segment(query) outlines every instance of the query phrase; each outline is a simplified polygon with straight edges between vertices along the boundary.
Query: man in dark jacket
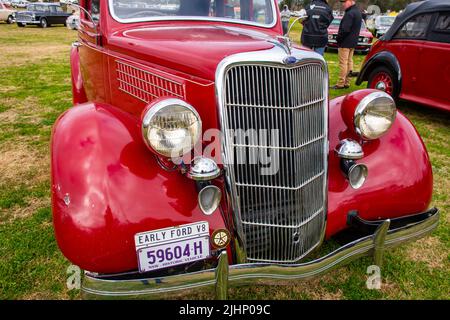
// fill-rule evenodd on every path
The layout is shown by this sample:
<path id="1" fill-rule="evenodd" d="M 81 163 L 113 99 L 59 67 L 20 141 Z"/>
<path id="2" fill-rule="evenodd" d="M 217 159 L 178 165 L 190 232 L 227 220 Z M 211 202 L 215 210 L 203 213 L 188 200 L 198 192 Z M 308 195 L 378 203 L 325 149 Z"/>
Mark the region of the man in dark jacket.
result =
<path id="1" fill-rule="evenodd" d="M 329 6 L 326 0 L 313 0 L 310 5 L 305 8 L 307 14 L 307 18 L 303 22 L 303 28 L 301 40 L 303 45 L 312 49 L 322 55 L 328 42 L 328 34 L 327 30 L 333 19 L 332 9 Z"/>
<path id="2" fill-rule="evenodd" d="M 339 64 L 339 81 L 332 89 L 340 89 L 349 88 L 350 84 L 350 79 L 349 74 L 353 69 L 353 57 L 355 49 L 357 45 L 362 24 L 362 15 L 360 10 L 355 3 L 355 1 L 349 0 L 340 0 L 345 12 L 344 16 L 341 21 L 337 37 Z"/>

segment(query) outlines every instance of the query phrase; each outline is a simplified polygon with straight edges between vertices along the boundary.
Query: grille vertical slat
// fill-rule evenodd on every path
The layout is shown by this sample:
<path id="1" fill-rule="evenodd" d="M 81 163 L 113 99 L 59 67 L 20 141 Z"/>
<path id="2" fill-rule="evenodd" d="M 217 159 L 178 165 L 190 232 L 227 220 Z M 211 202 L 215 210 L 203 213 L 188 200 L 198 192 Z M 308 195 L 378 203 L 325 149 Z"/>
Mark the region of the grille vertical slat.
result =
<path id="1" fill-rule="evenodd" d="M 247 258 L 251 261 L 262 261 L 282 263 L 294 263 L 306 255 L 320 242 L 325 221 L 325 188 L 326 182 L 325 151 L 327 127 L 325 117 L 326 99 L 324 85 L 326 75 L 320 63 L 309 63 L 294 67 L 289 67 L 259 64 L 251 65 L 241 65 L 230 68 L 225 75 L 224 110 L 224 128 L 234 130 L 235 136 L 230 140 L 234 163 L 229 165 L 236 192 L 233 201 L 237 201 L 246 245 Z M 263 171 L 270 165 L 280 168 L 276 173 L 267 175 Z M 272 160 L 268 165 L 265 161 L 266 157 Z"/>

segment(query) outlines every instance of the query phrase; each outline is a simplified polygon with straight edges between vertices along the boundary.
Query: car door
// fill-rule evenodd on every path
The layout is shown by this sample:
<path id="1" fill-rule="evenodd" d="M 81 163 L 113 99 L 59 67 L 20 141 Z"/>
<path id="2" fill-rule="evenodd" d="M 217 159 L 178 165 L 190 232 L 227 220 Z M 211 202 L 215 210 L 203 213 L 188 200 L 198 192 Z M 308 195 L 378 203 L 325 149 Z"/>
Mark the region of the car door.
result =
<path id="1" fill-rule="evenodd" d="M 389 49 L 397 58 L 399 62 L 402 74 L 402 85 L 400 94 L 400 98 L 411 99 L 411 96 L 416 96 L 416 90 L 419 77 L 420 53 L 420 49 L 426 39 L 432 15 L 427 13 L 414 16 L 404 23 L 395 34 L 392 41 L 389 44 Z"/>
<path id="2" fill-rule="evenodd" d="M 55 24 L 64 24 L 65 22 L 64 16 L 64 12 L 62 8 L 63 7 L 58 6 L 54 5 L 56 6 L 52 6 L 52 9 L 55 11 L 52 11 L 52 15 L 53 14 L 55 18 L 53 19 L 56 21 Z"/>
<path id="3" fill-rule="evenodd" d="M 3 4 L 4 3 L 0 3 L 0 21 L 4 21 L 6 20 L 8 16 L 8 12 Z"/>
<path id="4" fill-rule="evenodd" d="M 80 13 L 80 27 L 79 32 L 80 44 L 79 49 L 81 74 L 86 92 L 89 101 L 107 102 L 106 82 L 107 74 L 103 73 L 105 69 L 104 64 L 107 60 L 105 57 L 105 52 L 102 41 L 101 28 L 100 5 L 107 3 L 99 0 L 86 0 L 81 3 L 84 9 Z M 88 13 L 90 14 L 86 14 L 85 9 Z"/>
<path id="5" fill-rule="evenodd" d="M 56 10 L 56 6 L 53 5 L 47 6 L 46 10 L 47 18 L 47 19 L 50 24 L 58 24 L 60 23 L 58 17 Z"/>
<path id="6" fill-rule="evenodd" d="M 420 48 L 420 54 L 419 75 L 416 88 L 418 96 L 422 99 L 427 100 L 423 102 L 450 110 L 450 19 L 450 11 L 437 13 L 433 16 L 433 20 L 426 40 Z"/>

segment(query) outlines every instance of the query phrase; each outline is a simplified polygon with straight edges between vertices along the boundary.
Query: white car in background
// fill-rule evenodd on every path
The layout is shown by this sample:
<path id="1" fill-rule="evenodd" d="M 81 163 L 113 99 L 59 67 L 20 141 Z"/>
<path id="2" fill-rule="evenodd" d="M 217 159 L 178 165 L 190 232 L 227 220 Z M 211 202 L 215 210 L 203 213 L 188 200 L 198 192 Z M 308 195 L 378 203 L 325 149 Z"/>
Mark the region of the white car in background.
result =
<path id="1" fill-rule="evenodd" d="M 8 8 L 7 8 L 3 2 L 0 2 L 0 21 L 3 21 L 9 24 L 10 24 L 14 23 L 15 19 L 15 11 Z"/>
<path id="2" fill-rule="evenodd" d="M 80 26 L 80 18 L 79 14 L 73 14 L 67 18 L 66 23 L 67 28 L 68 28 L 71 30 L 78 30 Z"/>
<path id="3" fill-rule="evenodd" d="M 375 38 L 379 38 L 385 34 L 390 28 L 394 22 L 396 18 L 395 16 L 388 16 L 384 15 L 386 16 L 377 16 L 375 19 Z"/>
<path id="4" fill-rule="evenodd" d="M 26 8 L 29 3 L 28 1 L 24 0 L 11 0 L 11 6 L 15 8 Z"/>

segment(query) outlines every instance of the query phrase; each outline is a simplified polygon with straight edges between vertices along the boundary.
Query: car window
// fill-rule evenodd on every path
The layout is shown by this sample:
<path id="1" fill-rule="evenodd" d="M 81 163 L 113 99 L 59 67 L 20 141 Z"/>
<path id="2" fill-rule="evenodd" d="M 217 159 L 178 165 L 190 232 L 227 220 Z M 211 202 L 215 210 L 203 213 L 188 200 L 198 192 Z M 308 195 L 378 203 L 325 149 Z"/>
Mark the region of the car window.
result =
<path id="1" fill-rule="evenodd" d="M 331 26 L 339 27 L 342 20 L 343 19 L 333 19 L 331 23 Z M 364 20 L 362 20 L 361 29 L 362 31 L 363 29 L 363 31 L 367 29 L 367 28 L 366 24 Z"/>
<path id="2" fill-rule="evenodd" d="M 429 35 L 428 40 L 430 41 L 444 43 L 450 43 L 450 12 L 444 12 L 437 15 L 436 22 Z"/>
<path id="3" fill-rule="evenodd" d="M 426 38 L 427 32 L 430 22 L 432 14 L 422 14 L 424 15 L 419 15 L 412 18 L 405 23 L 397 33 L 394 38 L 401 39 L 422 39 Z"/>
<path id="4" fill-rule="evenodd" d="M 96 22 L 98 22 L 100 18 L 100 0 L 86 0 L 85 3 L 85 8 L 89 13 L 92 17 L 92 19 Z M 86 20 L 91 20 L 85 15 L 87 14 L 83 14 Z"/>
<path id="5" fill-rule="evenodd" d="M 98 22 L 100 19 L 100 0 L 86 0 L 84 4 L 84 7 L 86 10 L 91 16 L 93 21 Z M 85 20 L 91 20 L 86 14 L 83 10 L 83 16 Z"/>
<path id="6" fill-rule="evenodd" d="M 41 5 L 35 5 L 35 10 L 38 11 L 45 11 L 45 7 Z"/>
<path id="7" fill-rule="evenodd" d="M 56 12 L 59 13 L 64 13 L 64 9 L 63 11 L 62 7 L 56 6 L 55 9 L 56 7 Z"/>
<path id="8" fill-rule="evenodd" d="M 448 12 L 446 13 L 440 14 L 439 18 L 438 16 L 437 22 L 435 28 L 436 31 L 450 32 L 450 12 Z"/>
<path id="9" fill-rule="evenodd" d="M 100 17 L 100 0 L 91 0 L 91 5 L 90 10 L 92 17 L 95 21 L 98 21 Z"/>

